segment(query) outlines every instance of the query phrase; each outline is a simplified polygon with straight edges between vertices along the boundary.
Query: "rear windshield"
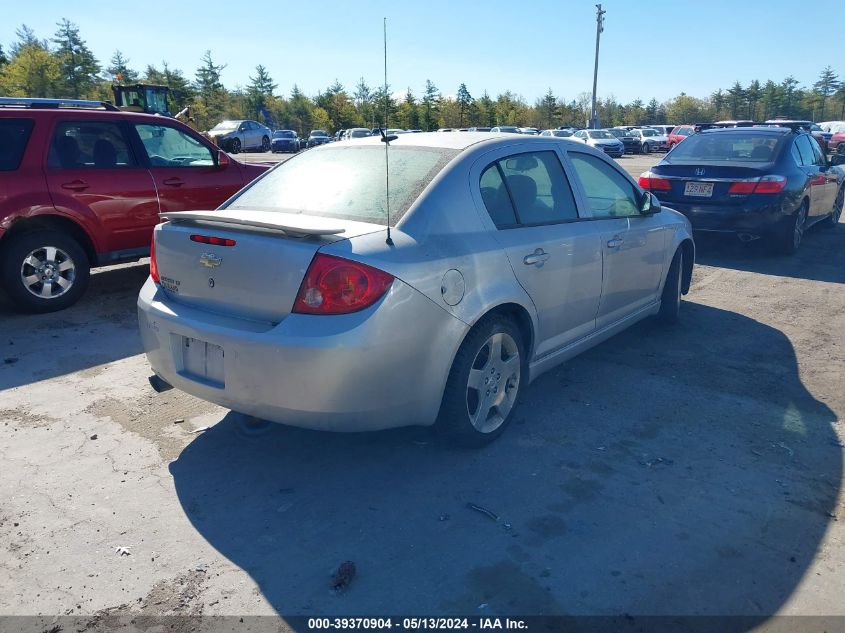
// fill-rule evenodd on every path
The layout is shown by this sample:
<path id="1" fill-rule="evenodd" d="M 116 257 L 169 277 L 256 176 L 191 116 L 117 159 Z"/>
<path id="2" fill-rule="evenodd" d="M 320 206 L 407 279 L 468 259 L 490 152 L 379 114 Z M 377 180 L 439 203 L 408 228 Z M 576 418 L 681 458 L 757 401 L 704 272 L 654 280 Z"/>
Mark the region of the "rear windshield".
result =
<path id="1" fill-rule="evenodd" d="M 293 131 L 277 131 L 273 133 L 274 138 L 293 138 L 295 135 Z"/>
<path id="2" fill-rule="evenodd" d="M 713 161 L 771 162 L 775 159 L 779 138 L 774 136 L 743 132 L 732 132 L 728 133 L 710 134 L 697 134 L 690 136 L 682 143 L 678 144 L 666 158 L 666 162 Z"/>
<path id="3" fill-rule="evenodd" d="M 33 121 L 29 119 L 0 119 L 0 171 L 15 171 L 19 166 L 33 126 Z"/>
<path id="4" fill-rule="evenodd" d="M 234 199 L 226 208 L 264 210 L 313 215 L 368 222 L 387 225 L 387 212 L 385 202 L 385 151 L 383 146 L 357 146 L 337 148 L 329 145 L 329 148 L 305 152 L 278 166 Z M 439 148 L 407 147 L 391 147 L 389 156 L 390 206 L 390 225 L 394 225 L 408 209 L 422 191 L 434 177 L 459 151 Z"/>

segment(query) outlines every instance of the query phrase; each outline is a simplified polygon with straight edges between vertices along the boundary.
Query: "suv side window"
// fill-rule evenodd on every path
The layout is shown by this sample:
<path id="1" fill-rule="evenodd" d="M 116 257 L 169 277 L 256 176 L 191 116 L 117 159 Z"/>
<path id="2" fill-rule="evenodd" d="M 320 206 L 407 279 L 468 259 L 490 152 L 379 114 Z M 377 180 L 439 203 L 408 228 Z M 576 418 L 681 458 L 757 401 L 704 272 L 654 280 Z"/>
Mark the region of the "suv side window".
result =
<path id="1" fill-rule="evenodd" d="M 480 183 L 483 198 L 489 214 L 499 229 L 516 225 L 529 226 L 559 223 L 578 219 L 577 208 L 572 190 L 557 156 L 552 150 L 519 154 L 502 159 L 490 166 L 483 172 Z"/>
<path id="2" fill-rule="evenodd" d="M 65 169 L 109 169 L 135 167 L 136 162 L 127 142 L 121 124 L 114 122 L 92 121 L 60 121 L 56 126 L 48 153 L 47 164 L 48 168 Z"/>
<path id="3" fill-rule="evenodd" d="M 640 216 L 639 192 L 622 174 L 599 158 L 582 152 L 569 151 L 569 156 L 586 194 L 594 218 L 610 218 Z"/>
<path id="4" fill-rule="evenodd" d="M 209 167 L 215 165 L 212 150 L 189 135 L 175 128 L 166 125 L 138 124 L 135 127 L 148 156 L 152 167 Z"/>
<path id="5" fill-rule="evenodd" d="M 17 170 L 21 161 L 33 127 L 33 119 L 0 119 L 0 172 Z"/>

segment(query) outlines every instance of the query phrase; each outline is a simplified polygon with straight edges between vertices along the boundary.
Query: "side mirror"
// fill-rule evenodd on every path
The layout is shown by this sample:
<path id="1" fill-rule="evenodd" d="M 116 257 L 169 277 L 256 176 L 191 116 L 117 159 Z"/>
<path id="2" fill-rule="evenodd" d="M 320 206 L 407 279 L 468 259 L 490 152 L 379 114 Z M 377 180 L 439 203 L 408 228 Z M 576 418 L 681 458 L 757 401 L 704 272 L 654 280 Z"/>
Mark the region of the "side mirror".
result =
<path id="1" fill-rule="evenodd" d="M 217 155 L 217 168 L 221 170 L 225 169 L 229 166 L 231 162 L 230 158 L 226 152 L 222 150 L 218 150 Z"/>
<path id="2" fill-rule="evenodd" d="M 661 204 L 655 195 L 648 191 L 643 194 L 640 207 L 640 215 L 652 215 L 661 211 Z"/>

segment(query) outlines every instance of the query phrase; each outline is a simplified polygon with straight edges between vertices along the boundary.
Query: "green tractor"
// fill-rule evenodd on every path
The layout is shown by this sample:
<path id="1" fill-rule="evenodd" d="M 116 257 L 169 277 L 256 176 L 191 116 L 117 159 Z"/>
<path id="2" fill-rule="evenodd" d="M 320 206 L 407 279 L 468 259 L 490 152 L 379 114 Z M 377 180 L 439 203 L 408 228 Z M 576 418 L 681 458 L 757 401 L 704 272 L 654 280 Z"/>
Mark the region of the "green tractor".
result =
<path id="1" fill-rule="evenodd" d="M 121 84 L 119 77 L 117 82 L 112 85 L 112 89 L 116 106 L 120 109 L 126 111 L 161 115 L 175 118 L 195 129 L 194 120 L 191 114 L 190 107 L 186 107 L 175 115 L 171 114 L 169 101 L 170 91 L 168 86 L 141 83 L 129 84 Z"/>

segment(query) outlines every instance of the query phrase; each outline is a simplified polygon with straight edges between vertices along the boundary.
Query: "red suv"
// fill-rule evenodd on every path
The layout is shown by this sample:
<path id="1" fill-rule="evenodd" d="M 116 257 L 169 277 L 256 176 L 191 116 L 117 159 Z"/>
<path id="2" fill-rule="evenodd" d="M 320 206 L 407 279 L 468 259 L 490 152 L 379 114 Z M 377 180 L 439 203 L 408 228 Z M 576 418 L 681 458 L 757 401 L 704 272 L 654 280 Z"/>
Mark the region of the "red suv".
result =
<path id="1" fill-rule="evenodd" d="M 17 307 L 32 312 L 56 311 L 72 305 L 84 293 L 91 267 L 136 260 L 148 255 L 152 229 L 159 221 L 159 212 L 214 209 L 269 167 L 265 165 L 248 165 L 233 160 L 208 140 L 175 119 L 153 115 L 124 112 L 107 103 L 32 99 L 0 99 L 0 281 Z"/>
<path id="2" fill-rule="evenodd" d="M 670 149 L 682 141 L 688 136 L 694 133 L 694 125 L 678 125 L 668 135 Z"/>

